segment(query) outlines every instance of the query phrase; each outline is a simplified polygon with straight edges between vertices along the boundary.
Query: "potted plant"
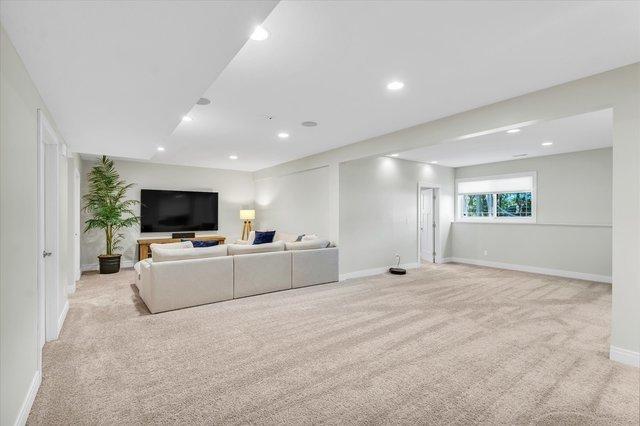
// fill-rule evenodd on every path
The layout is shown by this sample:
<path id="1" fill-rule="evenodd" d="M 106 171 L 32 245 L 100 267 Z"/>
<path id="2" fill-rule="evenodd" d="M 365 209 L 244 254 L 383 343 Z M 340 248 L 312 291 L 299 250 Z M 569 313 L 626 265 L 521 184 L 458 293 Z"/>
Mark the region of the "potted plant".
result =
<path id="1" fill-rule="evenodd" d="M 103 155 L 100 161 L 94 166 L 88 174 L 88 191 L 83 197 L 85 204 L 83 210 L 91 216 L 86 220 L 84 232 L 94 229 L 104 230 L 106 243 L 105 254 L 99 255 L 99 269 L 101 274 L 117 273 L 120 268 L 121 254 L 113 253 L 121 248 L 118 244 L 123 240 L 123 235 L 119 231 L 139 223 L 140 219 L 131 208 L 140 201 L 125 198 L 127 190 L 134 185 L 121 180 L 112 160 Z"/>

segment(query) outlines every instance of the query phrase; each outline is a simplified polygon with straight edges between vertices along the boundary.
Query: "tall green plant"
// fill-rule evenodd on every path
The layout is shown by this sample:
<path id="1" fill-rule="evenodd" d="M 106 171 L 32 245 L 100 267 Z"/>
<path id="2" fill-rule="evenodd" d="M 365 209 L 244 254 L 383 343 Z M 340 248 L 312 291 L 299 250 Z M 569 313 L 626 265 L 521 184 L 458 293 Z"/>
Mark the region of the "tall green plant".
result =
<path id="1" fill-rule="evenodd" d="M 112 255 L 114 250 L 120 249 L 119 242 L 123 239 L 123 235 L 119 233 L 120 230 L 135 225 L 140 219 L 131 208 L 140 201 L 125 198 L 126 192 L 134 184 L 128 184 L 120 178 L 112 160 L 104 155 L 88 174 L 88 191 L 83 197 L 85 203 L 84 209 L 91 217 L 85 221 L 85 227 L 84 232 L 94 229 L 104 230 L 106 241 L 106 255 Z"/>

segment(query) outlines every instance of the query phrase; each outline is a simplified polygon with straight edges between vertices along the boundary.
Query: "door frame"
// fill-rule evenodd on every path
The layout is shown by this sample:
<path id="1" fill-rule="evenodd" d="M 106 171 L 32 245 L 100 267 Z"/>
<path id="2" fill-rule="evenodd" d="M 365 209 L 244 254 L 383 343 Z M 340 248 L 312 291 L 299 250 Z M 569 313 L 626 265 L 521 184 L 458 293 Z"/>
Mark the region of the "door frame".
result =
<path id="1" fill-rule="evenodd" d="M 41 370 L 42 363 L 42 347 L 46 341 L 54 340 L 58 337 L 59 329 L 57 314 L 59 279 L 59 266 L 60 246 L 58 213 L 59 209 L 59 141 L 55 132 L 43 112 L 38 108 L 37 113 L 38 138 L 37 143 L 38 173 L 38 225 L 37 280 L 37 296 L 38 301 L 37 312 L 37 329 L 38 365 Z M 45 259 L 43 255 L 44 251 L 49 251 L 53 253 L 53 268 L 46 268 Z M 54 213 L 46 216 L 47 211 Z"/>
<path id="2" fill-rule="evenodd" d="M 417 261 L 418 267 L 422 265 L 421 248 L 421 236 L 420 221 L 422 212 L 421 197 L 421 193 L 423 189 L 432 189 L 435 199 L 433 205 L 433 216 L 435 224 L 436 224 L 434 232 L 434 244 L 433 249 L 435 253 L 434 257 L 435 263 L 442 263 L 442 258 L 440 236 L 440 208 L 441 186 L 442 185 L 433 183 L 420 181 L 417 185 L 416 200 L 417 198 L 417 220 L 416 224 L 417 246 Z"/>

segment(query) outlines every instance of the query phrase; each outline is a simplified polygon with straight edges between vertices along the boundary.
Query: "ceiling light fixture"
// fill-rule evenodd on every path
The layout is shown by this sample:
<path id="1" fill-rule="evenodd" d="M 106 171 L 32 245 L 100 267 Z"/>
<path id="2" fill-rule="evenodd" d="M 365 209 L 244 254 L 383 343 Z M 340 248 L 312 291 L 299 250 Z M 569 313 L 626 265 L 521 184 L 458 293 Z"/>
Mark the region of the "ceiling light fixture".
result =
<path id="1" fill-rule="evenodd" d="M 389 155 L 392 157 L 397 157 L 400 155 L 398 153 L 394 153 Z"/>
<path id="2" fill-rule="evenodd" d="M 401 89 L 404 87 L 404 83 L 400 81 L 393 81 L 387 84 L 387 89 L 389 90 L 396 91 Z"/>
<path id="3" fill-rule="evenodd" d="M 314 121 L 305 121 L 301 123 L 302 126 L 307 127 L 314 127 L 318 125 L 318 123 Z"/>
<path id="4" fill-rule="evenodd" d="M 192 118 L 188 116 L 184 115 L 186 116 L 183 116 L 182 121 L 185 122 L 191 122 L 192 120 Z"/>
<path id="5" fill-rule="evenodd" d="M 268 38 L 269 36 L 269 32 L 264 29 L 264 28 L 260 26 L 256 26 L 256 27 L 250 37 L 253 40 L 258 41 L 262 41 Z"/>
<path id="6" fill-rule="evenodd" d="M 286 139 L 290 137 L 289 133 L 283 132 L 279 132 L 277 136 L 281 139 Z"/>
<path id="7" fill-rule="evenodd" d="M 238 156 L 236 155 L 229 155 L 229 159 L 233 160 L 237 160 L 238 158 Z"/>
<path id="8" fill-rule="evenodd" d="M 544 146 L 549 146 L 553 145 L 553 142 L 551 141 L 544 141 L 546 142 L 542 142 L 541 145 Z"/>
<path id="9" fill-rule="evenodd" d="M 520 158 L 525 157 L 529 154 L 523 153 L 525 154 L 518 154 L 512 156 L 515 158 Z"/>
<path id="10" fill-rule="evenodd" d="M 507 130 L 506 133 L 511 134 L 519 133 L 522 130 L 520 129 L 509 129 L 511 130 Z"/>
<path id="11" fill-rule="evenodd" d="M 158 151 L 162 152 L 165 151 L 165 148 L 161 146 L 158 146 L 157 148 L 157 152 Z"/>
<path id="12" fill-rule="evenodd" d="M 207 98 L 202 97 L 198 99 L 197 104 L 198 105 L 209 105 L 211 102 L 211 100 Z"/>
<path id="13" fill-rule="evenodd" d="M 432 164 L 438 164 L 438 161 L 436 160 L 429 162 Z"/>

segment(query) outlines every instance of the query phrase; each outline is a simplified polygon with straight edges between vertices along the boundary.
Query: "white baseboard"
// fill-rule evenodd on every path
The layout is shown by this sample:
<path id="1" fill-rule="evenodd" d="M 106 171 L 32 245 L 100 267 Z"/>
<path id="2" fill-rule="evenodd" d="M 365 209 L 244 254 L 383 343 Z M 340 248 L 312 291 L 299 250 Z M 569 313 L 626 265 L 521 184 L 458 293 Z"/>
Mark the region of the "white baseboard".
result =
<path id="1" fill-rule="evenodd" d="M 81 265 L 81 271 L 84 272 L 91 271 L 95 271 L 99 270 L 99 263 L 90 263 L 92 264 L 87 264 Z M 121 268 L 131 268 L 133 267 L 135 262 L 126 260 L 122 260 L 124 261 L 121 261 Z"/>
<path id="2" fill-rule="evenodd" d="M 26 424 L 29 414 L 36 396 L 41 383 L 42 378 L 41 371 L 39 370 L 35 372 L 35 373 L 28 391 L 18 413 L 18 415 L 14 424 L 17 426 L 22 426 Z"/>
<path id="3" fill-rule="evenodd" d="M 339 275 L 339 280 L 342 281 L 349 279 L 378 275 L 387 272 L 390 266 L 384 266 L 386 267 L 381 267 L 363 270 L 351 272 Z M 401 264 L 400 267 L 406 269 L 416 269 L 419 265 L 416 262 Z"/>
<path id="4" fill-rule="evenodd" d="M 614 361 L 618 362 L 638 368 L 640 368 L 640 353 L 618 347 L 611 345 L 610 348 L 610 359 Z"/>
<path id="5" fill-rule="evenodd" d="M 446 262 L 451 262 L 468 264 L 503 269 L 520 271 L 568 278 L 607 283 L 612 283 L 612 278 L 609 276 L 570 271 L 522 265 L 472 259 L 453 257 L 443 259 Z"/>
<path id="6" fill-rule="evenodd" d="M 68 299 L 65 303 L 64 307 L 58 319 L 57 328 L 56 338 L 58 337 L 61 331 L 69 309 L 69 304 Z"/>
<path id="7" fill-rule="evenodd" d="M 71 282 L 73 283 L 68 284 L 67 289 L 67 294 L 69 295 L 75 293 L 76 289 L 76 284 L 75 280 Z"/>

